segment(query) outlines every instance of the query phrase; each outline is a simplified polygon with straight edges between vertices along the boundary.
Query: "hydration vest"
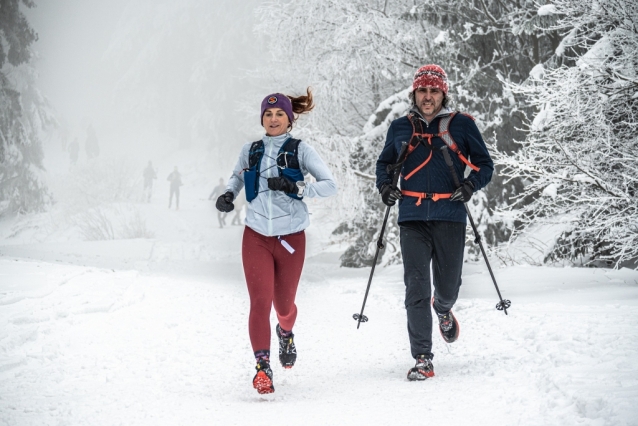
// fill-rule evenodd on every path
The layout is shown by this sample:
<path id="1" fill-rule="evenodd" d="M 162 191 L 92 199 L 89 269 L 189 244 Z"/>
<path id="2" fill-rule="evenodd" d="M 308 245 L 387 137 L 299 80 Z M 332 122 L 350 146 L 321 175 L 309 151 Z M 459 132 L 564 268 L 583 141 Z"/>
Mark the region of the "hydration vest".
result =
<path id="1" fill-rule="evenodd" d="M 472 164 L 461 152 L 449 131 L 450 124 L 457 112 L 452 113 L 439 119 L 439 132 L 435 134 L 424 133 L 420 119 L 416 118 L 414 113 L 409 113 L 408 118 L 413 128 L 413 132 L 408 147 L 407 155 L 410 155 L 418 145 L 427 139 L 427 145 L 425 147 L 430 149 L 430 153 L 424 162 L 411 171 L 408 175 L 404 176 L 404 179 L 407 180 L 428 163 L 432 156 L 432 138 L 438 137 L 442 139 L 449 149 L 456 153 L 460 160 L 474 171 L 479 171 L 479 167 Z M 462 114 L 472 118 L 474 118 L 466 114 Z"/>
<path id="2" fill-rule="evenodd" d="M 472 164 L 462 153 L 449 131 L 449 127 L 452 120 L 458 112 L 454 112 L 439 119 L 438 133 L 434 134 L 424 133 L 421 121 L 412 112 L 407 116 L 413 128 L 413 132 L 407 150 L 406 157 L 412 153 L 421 143 L 426 142 L 423 146 L 431 151 L 425 161 L 407 174 L 402 177 L 407 180 L 429 163 L 432 157 L 433 150 L 432 147 L 432 138 L 438 137 L 442 139 L 449 149 L 456 153 L 460 160 L 474 171 L 479 171 L 479 167 Z M 421 205 L 422 199 L 430 199 L 435 202 L 441 199 L 449 199 L 452 193 L 424 193 L 402 190 L 403 195 L 409 196 L 417 198 L 417 206 Z M 473 119 L 470 115 L 461 113 Z"/>
<path id="3" fill-rule="evenodd" d="M 304 181 L 304 176 L 300 169 L 298 158 L 298 148 L 301 140 L 297 139 L 289 138 L 282 145 L 276 157 L 276 165 L 280 177 L 282 176 L 293 182 Z M 262 140 L 252 142 L 249 152 L 249 167 L 244 170 L 244 183 L 247 201 L 250 202 L 257 197 L 259 193 L 261 169 L 261 161 L 265 152 L 264 144 Z M 299 200 L 304 199 L 295 193 L 285 193 L 290 197 Z"/>

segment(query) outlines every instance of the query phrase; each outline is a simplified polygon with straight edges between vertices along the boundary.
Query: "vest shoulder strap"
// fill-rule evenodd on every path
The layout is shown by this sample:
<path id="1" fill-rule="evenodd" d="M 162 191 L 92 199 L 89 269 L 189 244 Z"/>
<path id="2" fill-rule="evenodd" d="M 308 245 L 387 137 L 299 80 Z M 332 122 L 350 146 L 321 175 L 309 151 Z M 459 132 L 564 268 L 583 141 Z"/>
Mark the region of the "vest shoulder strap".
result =
<path id="1" fill-rule="evenodd" d="M 470 117 L 473 121 L 475 119 L 471 116 L 457 111 L 450 114 L 446 116 L 441 118 L 439 122 L 439 136 L 452 151 L 456 153 L 460 160 L 473 170 L 475 171 L 479 171 L 479 168 L 471 163 L 462 153 L 458 146 L 454 140 L 449 130 L 450 124 L 457 113 Z"/>
<path id="2" fill-rule="evenodd" d="M 410 112 L 407 117 L 411 124 L 413 129 L 411 137 L 409 141 L 406 156 L 412 153 L 417 147 L 421 142 L 421 135 L 423 135 L 423 129 L 422 124 L 419 119 L 415 117 L 414 113 Z"/>
<path id="3" fill-rule="evenodd" d="M 296 169 L 300 169 L 298 157 L 298 151 L 301 140 L 292 138 L 285 142 L 280 149 L 278 154 L 277 161 L 278 166 L 288 168 Z"/>
<path id="4" fill-rule="evenodd" d="M 249 152 L 249 168 L 259 164 L 262 157 L 264 153 L 264 145 L 262 140 L 259 140 L 252 143 Z"/>
<path id="5" fill-rule="evenodd" d="M 458 149 L 457 145 L 449 131 L 450 124 L 452 120 L 457 113 L 458 112 L 453 112 L 446 116 L 442 117 L 439 121 L 439 134 L 441 138 L 446 144 L 446 145 L 456 153 Z"/>

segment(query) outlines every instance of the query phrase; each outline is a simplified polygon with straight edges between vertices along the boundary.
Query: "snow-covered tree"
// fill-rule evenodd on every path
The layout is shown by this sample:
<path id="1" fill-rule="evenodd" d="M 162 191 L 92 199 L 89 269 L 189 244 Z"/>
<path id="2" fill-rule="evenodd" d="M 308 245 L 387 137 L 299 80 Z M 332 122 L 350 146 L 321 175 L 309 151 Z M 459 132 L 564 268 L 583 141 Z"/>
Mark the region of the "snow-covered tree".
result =
<path id="1" fill-rule="evenodd" d="M 370 190 L 376 179 L 373 166 L 380 151 L 379 147 L 383 147 L 387 130 L 392 121 L 404 115 L 410 106 L 407 88 L 380 103 L 376 111 L 372 114 L 363 128 L 363 135 L 354 138 L 354 145 L 350 155 L 350 169 L 353 175 L 351 193 L 352 212 L 349 218 L 341 223 L 334 231 L 336 236 L 354 237 L 354 241 L 342 256 L 341 261 L 342 266 L 353 267 L 369 266 L 373 262 L 376 249 L 376 241 L 382 225 L 383 213 L 385 206 L 381 201 L 376 191 Z M 398 209 L 392 209 L 389 218 L 385 238 L 385 248 L 381 254 L 389 253 L 391 262 L 400 259 L 400 248 L 398 244 L 398 228 L 396 224 Z"/>
<path id="2" fill-rule="evenodd" d="M 37 39 L 37 35 L 30 26 L 20 8 L 21 4 L 27 7 L 33 7 L 34 3 L 29 0 L 0 0 L 0 215 L 6 212 L 24 212 L 41 210 L 50 198 L 45 185 L 41 178 L 43 153 L 39 133 L 43 125 L 52 121 L 45 109 L 45 101 L 34 85 L 36 72 L 29 65 L 32 55 L 31 46 Z"/>
<path id="3" fill-rule="evenodd" d="M 556 20 L 552 14 L 537 14 L 538 7 L 534 1 L 466 0 L 420 2 L 412 0 L 387 2 L 379 0 L 308 0 L 291 3 L 280 0 L 268 4 L 263 10 L 260 32 L 270 36 L 278 48 L 273 51 L 280 82 L 294 88 L 309 84 L 317 90 L 317 108 L 308 125 L 314 139 L 320 146 L 328 135 L 336 134 L 352 139 L 354 143 L 342 144 L 339 153 L 342 162 L 334 166 L 344 174 L 339 176 L 345 188 L 354 190 L 347 196 L 351 201 L 346 221 L 336 231 L 355 242 L 342 261 L 344 265 L 366 265 L 361 259 L 372 258 L 365 251 L 373 229 L 379 229 L 382 216 L 373 182 L 363 176 L 374 174 L 374 164 L 382 146 L 389 121 L 385 120 L 391 110 L 381 106 L 398 96 L 410 85 L 414 71 L 426 63 L 437 63 L 447 70 L 451 83 L 452 107 L 473 114 L 488 144 L 511 153 L 515 148 L 513 141 L 525 137 L 520 130 L 524 108 L 507 87 L 507 82 L 519 83 L 525 80 L 534 66 L 547 60 L 561 40 L 550 27 Z M 521 186 L 519 181 L 503 182 L 497 173 L 485 192 L 488 198 L 476 199 L 474 205 L 487 241 L 494 244 L 508 238 L 508 229 L 493 219 L 490 211 L 480 211 L 487 205 L 492 209 L 505 203 Z M 373 139 L 367 135 L 376 126 Z"/>
<path id="4" fill-rule="evenodd" d="M 528 136 L 514 155 L 499 155 L 499 162 L 505 166 L 504 175 L 513 178 L 522 178 L 526 184 L 524 190 L 516 196 L 513 214 L 523 224 L 515 236 L 519 236 L 543 224 L 560 225 L 562 232 L 546 253 L 546 260 L 565 259 L 588 263 L 602 261 L 617 266 L 626 261 L 638 258 L 638 176 L 636 172 L 638 158 L 638 5 L 632 0 L 556 0 L 542 11 L 561 18 L 554 28 L 565 35 L 556 53 L 557 59 L 535 68 L 529 81 L 514 88 L 536 109 Z"/>

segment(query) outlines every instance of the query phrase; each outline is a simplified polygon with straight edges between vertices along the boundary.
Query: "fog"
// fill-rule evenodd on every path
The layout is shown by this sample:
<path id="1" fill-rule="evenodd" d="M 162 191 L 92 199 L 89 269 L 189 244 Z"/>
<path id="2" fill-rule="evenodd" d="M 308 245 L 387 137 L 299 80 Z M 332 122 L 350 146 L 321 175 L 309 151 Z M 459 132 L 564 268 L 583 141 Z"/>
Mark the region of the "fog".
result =
<path id="1" fill-rule="evenodd" d="M 69 146 L 76 138 L 80 147 L 78 163 L 86 162 L 91 155 L 86 149 L 87 129 L 92 125 L 98 142 L 100 158 L 108 157 L 134 159 L 140 163 L 150 160 L 172 162 L 189 158 L 206 159 L 211 169 L 211 180 L 228 173 L 235 161 L 238 149 L 244 142 L 260 136 L 257 118 L 260 100 L 271 88 L 260 84 L 258 68 L 267 58 L 264 45 L 253 32 L 257 19 L 258 0 L 239 2 L 224 0 L 148 1 L 40 0 L 35 8 L 25 10 L 28 20 L 40 37 L 33 47 L 37 56 L 33 63 L 39 75 L 37 86 L 48 99 L 59 126 L 44 135 L 45 166 L 49 172 L 69 167 Z"/>

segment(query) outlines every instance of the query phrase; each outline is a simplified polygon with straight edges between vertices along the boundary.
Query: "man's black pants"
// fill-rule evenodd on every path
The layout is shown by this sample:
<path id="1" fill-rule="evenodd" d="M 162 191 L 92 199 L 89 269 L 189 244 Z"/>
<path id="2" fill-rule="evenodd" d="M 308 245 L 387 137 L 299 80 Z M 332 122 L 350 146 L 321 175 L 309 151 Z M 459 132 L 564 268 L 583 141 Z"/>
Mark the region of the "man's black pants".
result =
<path id="1" fill-rule="evenodd" d="M 431 264 L 434 290 L 434 308 L 436 312 L 445 313 L 451 310 L 457 299 L 461 283 L 461 277 L 465 243 L 466 226 L 464 223 L 444 221 L 409 221 L 400 223 L 400 238 L 404 269 L 404 280 L 406 288 L 405 306 L 407 311 L 408 329 L 412 356 L 425 355 L 431 358 L 432 340 L 431 284 L 430 266 Z"/>

